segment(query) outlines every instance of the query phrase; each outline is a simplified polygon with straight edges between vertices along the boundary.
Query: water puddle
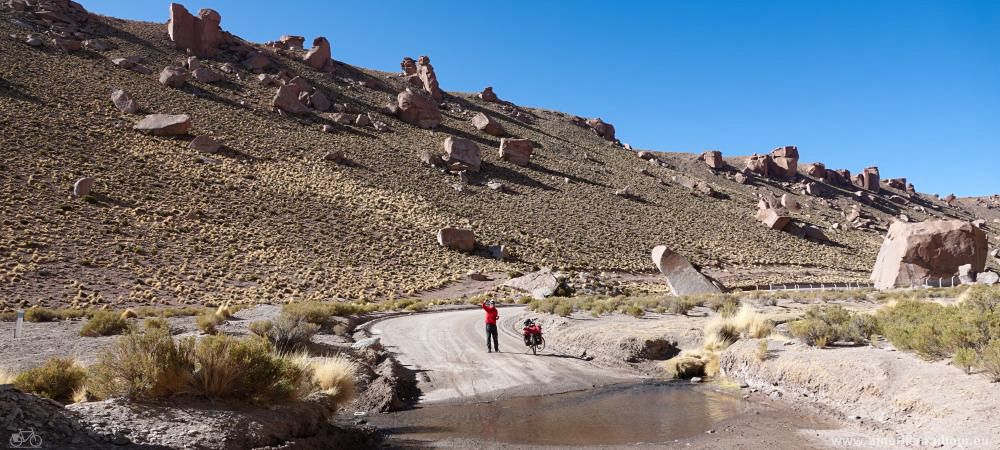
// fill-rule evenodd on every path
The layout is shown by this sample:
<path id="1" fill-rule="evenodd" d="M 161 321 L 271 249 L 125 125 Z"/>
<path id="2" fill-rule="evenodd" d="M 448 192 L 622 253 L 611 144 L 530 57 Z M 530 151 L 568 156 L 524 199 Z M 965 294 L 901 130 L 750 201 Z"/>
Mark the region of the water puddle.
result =
<path id="1" fill-rule="evenodd" d="M 546 396 L 517 398 L 488 403 L 453 405 L 431 405 L 412 410 L 373 417 L 371 423 L 388 433 L 392 440 L 411 441 L 436 441 L 448 439 L 467 439 L 526 445 L 567 445 L 572 446 L 595 445 L 651 444 L 666 443 L 703 433 L 715 424 L 742 413 L 742 401 L 727 395 L 695 389 L 690 384 L 664 381 L 650 381 L 639 384 L 617 385 L 586 391 Z"/>

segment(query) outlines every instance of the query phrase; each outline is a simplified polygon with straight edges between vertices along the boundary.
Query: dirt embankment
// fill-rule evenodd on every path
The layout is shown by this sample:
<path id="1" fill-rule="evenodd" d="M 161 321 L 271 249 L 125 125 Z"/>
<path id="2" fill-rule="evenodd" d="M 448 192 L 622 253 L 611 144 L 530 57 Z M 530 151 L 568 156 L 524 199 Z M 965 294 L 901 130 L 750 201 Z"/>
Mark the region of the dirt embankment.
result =
<path id="1" fill-rule="evenodd" d="M 780 397 L 792 402 L 809 404 L 868 431 L 862 438 L 842 436 L 836 431 L 827 432 L 827 437 L 839 447 L 886 448 L 997 448 L 1000 444 L 1000 384 L 988 382 L 983 376 L 968 375 L 944 362 L 926 362 L 909 353 L 896 351 L 883 342 L 878 349 L 870 346 L 818 349 L 799 344 L 785 345 L 771 340 L 769 354 L 763 362 L 756 357 L 757 340 L 736 342 L 722 354 L 721 364 L 723 372 L 772 397 Z"/>

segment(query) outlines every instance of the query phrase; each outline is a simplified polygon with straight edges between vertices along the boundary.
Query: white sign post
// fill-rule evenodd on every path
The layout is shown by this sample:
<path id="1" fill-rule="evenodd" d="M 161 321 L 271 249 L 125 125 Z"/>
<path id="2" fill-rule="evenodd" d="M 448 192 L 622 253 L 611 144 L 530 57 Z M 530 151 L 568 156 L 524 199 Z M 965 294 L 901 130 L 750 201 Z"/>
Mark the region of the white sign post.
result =
<path id="1" fill-rule="evenodd" d="M 23 333 L 24 311 L 22 310 L 17 311 L 16 323 L 14 333 L 14 338 L 16 339 L 21 337 Z"/>

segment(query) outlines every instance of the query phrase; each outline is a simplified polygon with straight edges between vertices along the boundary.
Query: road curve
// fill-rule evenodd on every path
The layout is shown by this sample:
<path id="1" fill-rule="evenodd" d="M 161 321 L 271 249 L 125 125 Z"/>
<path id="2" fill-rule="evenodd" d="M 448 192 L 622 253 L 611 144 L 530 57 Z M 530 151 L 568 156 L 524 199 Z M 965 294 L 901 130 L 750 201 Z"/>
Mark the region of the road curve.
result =
<path id="1" fill-rule="evenodd" d="M 395 354 L 400 363 L 416 372 L 422 403 L 442 403 L 493 400 L 515 396 L 549 394 L 589 388 L 636 379 L 636 375 L 625 371 L 603 368 L 577 357 L 562 354 L 550 346 L 536 356 L 531 354 L 522 341 L 520 318 L 525 311 L 524 307 L 500 308 L 499 335 L 501 353 L 487 353 L 485 341 L 484 311 L 477 309 L 408 315 L 388 319 L 372 324 L 368 331 L 380 337 L 384 346 Z"/>

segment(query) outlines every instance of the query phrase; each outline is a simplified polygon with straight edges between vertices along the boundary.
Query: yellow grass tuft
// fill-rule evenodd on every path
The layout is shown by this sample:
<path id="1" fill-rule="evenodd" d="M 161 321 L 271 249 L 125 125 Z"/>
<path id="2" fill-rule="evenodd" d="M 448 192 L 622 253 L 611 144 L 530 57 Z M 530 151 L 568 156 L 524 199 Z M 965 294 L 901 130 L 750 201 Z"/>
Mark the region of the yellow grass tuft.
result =
<path id="1" fill-rule="evenodd" d="M 134 318 L 138 317 L 138 315 L 133 309 L 129 308 L 122 312 L 120 316 L 121 320 L 125 320 Z"/>
<path id="2" fill-rule="evenodd" d="M 12 384 L 17 377 L 18 373 L 8 369 L 0 368 L 0 384 Z"/>
<path id="3" fill-rule="evenodd" d="M 357 369 L 356 364 L 343 357 L 326 358 L 312 363 L 314 380 L 320 389 L 333 396 L 336 402 L 341 403 L 351 400 L 355 394 L 355 376 Z"/>

